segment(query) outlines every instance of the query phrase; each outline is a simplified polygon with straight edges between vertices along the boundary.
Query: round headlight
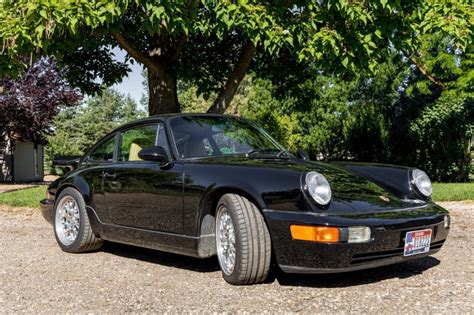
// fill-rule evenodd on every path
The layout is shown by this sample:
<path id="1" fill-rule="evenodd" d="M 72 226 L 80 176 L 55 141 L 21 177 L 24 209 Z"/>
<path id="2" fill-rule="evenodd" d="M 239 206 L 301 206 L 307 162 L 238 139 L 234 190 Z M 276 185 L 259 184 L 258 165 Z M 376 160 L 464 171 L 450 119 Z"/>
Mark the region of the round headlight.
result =
<path id="1" fill-rule="evenodd" d="M 413 182 L 417 189 L 420 193 L 429 198 L 432 194 L 432 185 L 430 180 L 427 174 L 423 171 L 418 169 L 413 169 L 412 174 Z"/>
<path id="2" fill-rule="evenodd" d="M 331 188 L 328 181 L 322 174 L 315 172 L 310 172 L 306 174 L 305 181 L 308 191 L 311 196 L 318 204 L 322 205 L 326 205 L 330 202 L 332 193 L 331 192 Z"/>

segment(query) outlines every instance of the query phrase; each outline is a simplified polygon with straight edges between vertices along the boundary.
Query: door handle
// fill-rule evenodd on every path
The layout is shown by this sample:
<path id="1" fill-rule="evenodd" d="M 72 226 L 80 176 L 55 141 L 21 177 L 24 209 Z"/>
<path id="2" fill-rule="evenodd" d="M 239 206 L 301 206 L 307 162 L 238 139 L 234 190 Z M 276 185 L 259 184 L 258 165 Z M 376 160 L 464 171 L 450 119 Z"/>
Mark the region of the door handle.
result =
<path id="1" fill-rule="evenodd" d="M 103 177 L 104 175 L 104 178 L 110 179 L 114 179 L 116 178 L 116 174 L 114 173 L 104 172 Z"/>

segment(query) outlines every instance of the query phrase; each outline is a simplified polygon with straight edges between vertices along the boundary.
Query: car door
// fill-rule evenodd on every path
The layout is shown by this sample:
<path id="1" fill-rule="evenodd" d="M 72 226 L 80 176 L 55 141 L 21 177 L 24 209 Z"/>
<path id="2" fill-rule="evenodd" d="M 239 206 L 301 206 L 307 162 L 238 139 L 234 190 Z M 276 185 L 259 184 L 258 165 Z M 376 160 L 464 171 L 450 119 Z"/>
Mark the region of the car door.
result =
<path id="1" fill-rule="evenodd" d="M 159 162 L 143 161 L 138 156 L 138 152 L 143 148 L 160 144 L 169 154 L 169 148 L 166 137 L 164 126 L 160 123 L 136 126 L 120 132 L 117 154 L 117 162 L 104 173 L 104 187 L 105 199 L 108 204 L 108 212 L 109 218 L 114 225 L 174 233 L 182 233 L 183 219 L 183 185 L 182 181 L 183 169 L 182 164 L 171 162 L 163 166 Z"/>
<path id="2" fill-rule="evenodd" d="M 108 224 L 108 205 L 105 199 L 104 189 L 103 174 L 114 164 L 115 158 L 116 142 L 117 134 L 115 133 L 106 137 L 95 146 L 87 155 L 82 163 L 87 166 L 81 174 L 82 178 L 89 184 L 89 194 L 91 198 L 91 205 L 94 209 L 100 220 Z"/>

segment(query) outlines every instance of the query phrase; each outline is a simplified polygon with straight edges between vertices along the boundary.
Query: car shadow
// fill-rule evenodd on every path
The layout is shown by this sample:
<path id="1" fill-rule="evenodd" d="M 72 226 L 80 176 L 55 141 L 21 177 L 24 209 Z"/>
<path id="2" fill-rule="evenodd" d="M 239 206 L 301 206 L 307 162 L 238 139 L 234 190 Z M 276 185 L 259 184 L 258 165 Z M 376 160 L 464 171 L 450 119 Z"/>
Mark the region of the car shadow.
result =
<path id="1" fill-rule="evenodd" d="M 369 269 L 337 274 L 286 274 L 280 271 L 276 271 L 276 281 L 283 286 L 301 286 L 323 288 L 336 288 L 356 286 L 368 284 L 394 278 L 403 279 L 422 274 L 425 271 L 440 264 L 439 260 L 433 257 L 429 256 L 401 263 Z"/>
<path id="2" fill-rule="evenodd" d="M 218 262 L 216 257 L 212 257 L 207 259 L 202 259 L 181 255 L 155 250 L 128 245 L 110 242 L 105 242 L 104 246 L 101 249 L 101 251 L 126 258 L 139 260 L 155 264 L 199 272 L 214 272 L 219 270 Z"/>
<path id="3" fill-rule="evenodd" d="M 329 288 L 348 287 L 374 283 L 393 278 L 404 279 L 421 274 L 425 271 L 440 264 L 440 260 L 430 256 L 402 263 L 370 269 L 336 274 L 286 274 L 276 267 L 271 277 L 265 282 L 270 283 L 276 281 L 282 286 L 300 286 L 320 288 Z M 175 268 L 184 269 L 196 272 L 212 273 L 219 270 L 219 265 L 216 257 L 206 259 L 202 259 L 129 245 L 110 242 L 106 242 L 102 248 L 101 251 L 126 258 L 133 259 Z"/>

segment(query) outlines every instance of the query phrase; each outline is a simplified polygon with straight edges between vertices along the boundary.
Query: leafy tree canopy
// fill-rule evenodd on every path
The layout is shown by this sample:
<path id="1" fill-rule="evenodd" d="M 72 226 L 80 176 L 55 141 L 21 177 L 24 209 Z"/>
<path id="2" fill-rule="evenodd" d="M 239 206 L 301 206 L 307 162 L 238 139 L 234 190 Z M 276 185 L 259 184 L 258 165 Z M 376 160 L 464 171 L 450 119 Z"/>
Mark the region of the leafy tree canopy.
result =
<path id="1" fill-rule="evenodd" d="M 114 60 L 110 48 L 118 46 L 126 50 L 129 57 L 147 67 L 150 94 L 149 103 L 149 114 L 180 111 L 177 94 L 177 78 L 192 82 L 201 93 L 217 93 L 210 111 L 223 112 L 229 105 L 254 56 L 269 59 L 285 54 L 293 61 L 316 64 L 319 69 L 339 72 L 352 71 L 362 68 L 374 69 L 378 62 L 385 57 L 388 49 L 404 50 L 410 55 L 421 48 L 420 34 L 436 33 L 448 38 L 454 47 L 463 51 L 472 40 L 473 11 L 469 0 L 424 0 L 410 1 L 388 0 L 360 1 L 337 0 L 305 1 L 301 0 L 267 1 L 162 0 L 158 1 L 53 0 L 43 1 L 19 0 L 2 0 L 0 4 L 0 35 L 4 48 L 0 59 L 2 73 L 14 73 L 23 65 L 17 55 L 54 54 L 63 62 L 71 65 L 70 80 L 87 92 L 98 90 L 93 81 L 99 76 L 106 85 L 117 82 L 129 70 L 125 64 Z"/>
<path id="2" fill-rule="evenodd" d="M 78 90 L 72 88 L 63 77 L 63 71 L 57 67 L 55 60 L 50 58 L 40 58 L 26 73 L 22 73 L 16 80 L 10 79 L 5 79 L 0 81 L 0 85 L 4 87 L 4 94 L 0 93 L 0 139 L 6 138 L 33 141 L 39 143 L 45 142 L 45 136 L 51 133 L 51 123 L 53 118 L 59 111 L 59 107 L 67 107 L 75 105 L 82 97 Z"/>
<path id="3" fill-rule="evenodd" d="M 472 67 L 473 58 L 470 48 L 463 52 L 458 51 L 445 39 L 434 36 L 425 38 L 427 44 L 431 47 L 429 55 L 417 59 L 418 66 L 412 63 L 405 53 L 393 52 L 386 62 L 379 64 L 374 74 L 360 74 L 344 79 L 315 71 L 285 80 L 279 81 L 285 83 L 284 88 L 252 75 L 244 79 L 229 110 L 230 113 L 242 115 L 255 120 L 292 151 L 302 147 L 314 158 L 330 160 L 347 159 L 415 166 L 426 170 L 434 181 L 467 181 L 473 170 L 471 163 L 472 137 L 474 133 L 474 103 Z M 180 100 L 184 111 L 201 111 L 209 107 L 209 101 L 196 95 L 196 86 L 181 84 Z M 423 62 L 422 70 L 432 73 L 429 78 L 418 68 Z"/>

